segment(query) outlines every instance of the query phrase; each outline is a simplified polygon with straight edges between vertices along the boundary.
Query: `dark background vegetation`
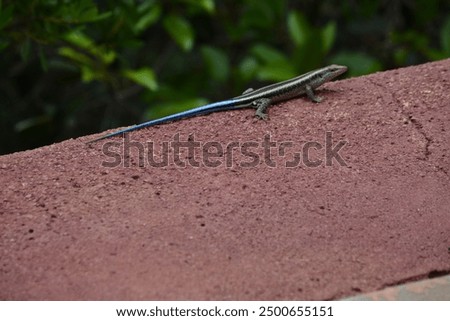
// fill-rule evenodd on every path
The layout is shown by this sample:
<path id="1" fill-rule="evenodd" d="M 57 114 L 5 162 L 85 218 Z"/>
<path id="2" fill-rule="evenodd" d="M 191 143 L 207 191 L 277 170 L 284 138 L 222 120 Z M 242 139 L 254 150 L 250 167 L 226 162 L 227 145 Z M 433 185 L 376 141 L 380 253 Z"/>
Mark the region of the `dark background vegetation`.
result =
<path id="1" fill-rule="evenodd" d="M 331 63 L 344 64 L 350 67 L 348 77 L 450 57 L 450 2 L 443 0 L 326 1 L 252 0 L 230 1 L 198 0 L 142 0 L 102 1 L 36 0 L 0 1 L 0 154 L 32 148 L 114 127 L 129 125 L 194 107 L 208 102 L 225 99 L 238 95 L 247 88 L 286 79 Z"/>

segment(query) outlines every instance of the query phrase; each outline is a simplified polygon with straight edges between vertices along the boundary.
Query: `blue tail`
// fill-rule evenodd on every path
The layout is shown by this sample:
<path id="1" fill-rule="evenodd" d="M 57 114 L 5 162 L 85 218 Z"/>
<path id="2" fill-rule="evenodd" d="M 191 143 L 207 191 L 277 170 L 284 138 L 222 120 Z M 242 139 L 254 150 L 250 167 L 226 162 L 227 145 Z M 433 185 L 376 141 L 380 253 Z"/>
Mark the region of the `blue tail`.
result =
<path id="1" fill-rule="evenodd" d="M 141 124 L 131 126 L 125 129 L 108 134 L 93 140 L 86 142 L 89 144 L 97 141 L 116 136 L 129 132 L 136 130 L 161 124 L 182 119 L 199 115 L 203 115 L 217 111 L 224 110 L 232 107 L 236 105 L 236 102 L 233 100 L 226 100 L 198 107 L 182 112 L 157 119 L 148 121 Z"/>

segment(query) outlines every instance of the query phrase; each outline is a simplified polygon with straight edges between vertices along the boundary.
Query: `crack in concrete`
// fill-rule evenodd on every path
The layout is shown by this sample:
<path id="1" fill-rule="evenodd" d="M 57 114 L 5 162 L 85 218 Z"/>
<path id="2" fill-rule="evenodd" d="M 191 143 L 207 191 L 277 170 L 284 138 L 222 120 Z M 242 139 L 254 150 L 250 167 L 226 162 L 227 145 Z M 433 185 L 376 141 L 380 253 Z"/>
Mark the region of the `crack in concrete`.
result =
<path id="1" fill-rule="evenodd" d="M 403 117 L 403 118 L 408 120 L 407 124 L 408 123 L 412 124 L 414 128 L 420 135 L 425 140 L 425 144 L 423 148 L 423 157 L 419 158 L 421 160 L 428 161 L 431 154 L 430 147 L 433 141 L 432 137 L 428 136 L 424 128 L 420 121 L 415 118 L 412 113 L 404 111 L 404 105 L 401 101 L 396 95 L 396 94 L 387 89 L 386 87 L 378 83 L 372 79 L 368 77 L 369 82 L 375 86 L 382 88 L 383 92 L 387 93 L 391 96 L 391 100 L 395 102 L 400 109 L 400 113 Z"/>
<path id="2" fill-rule="evenodd" d="M 401 101 L 396 95 L 395 93 L 390 92 L 392 99 L 396 101 L 399 106 L 400 110 L 400 114 L 412 124 L 417 132 L 424 138 L 425 142 L 423 154 L 425 156 L 417 158 L 424 161 L 430 161 L 430 155 L 433 153 L 430 151 L 430 147 L 433 142 L 434 141 L 432 137 L 428 135 L 424 128 L 422 124 L 418 119 L 414 117 L 412 112 L 406 112 L 403 107 L 404 105 Z M 431 163 L 437 171 L 443 173 L 447 176 L 449 175 L 446 169 L 439 165 L 434 162 Z"/>
<path id="3" fill-rule="evenodd" d="M 409 113 L 407 113 L 403 110 L 401 110 L 401 114 L 409 120 L 410 122 L 420 134 L 420 135 L 424 137 L 425 141 L 424 152 L 424 157 L 419 159 L 423 160 L 428 161 L 431 153 L 429 149 L 430 146 L 433 141 L 433 139 L 427 135 L 424 129 L 423 130 L 423 125 Z M 393 93 L 393 97 L 395 98 L 395 96 Z"/>

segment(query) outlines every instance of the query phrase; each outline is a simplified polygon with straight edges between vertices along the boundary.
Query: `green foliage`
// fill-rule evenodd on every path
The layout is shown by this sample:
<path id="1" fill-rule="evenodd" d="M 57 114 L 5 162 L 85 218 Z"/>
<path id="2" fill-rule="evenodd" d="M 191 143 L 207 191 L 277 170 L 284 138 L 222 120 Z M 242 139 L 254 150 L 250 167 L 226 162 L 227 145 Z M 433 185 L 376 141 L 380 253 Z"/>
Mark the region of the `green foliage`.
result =
<path id="1" fill-rule="evenodd" d="M 138 84 L 143 86 L 147 88 L 148 89 L 153 91 L 158 89 L 158 86 L 154 72 L 149 68 L 144 67 L 136 70 L 125 70 L 123 74 L 124 74 L 124 76 L 130 79 Z"/>
<path id="2" fill-rule="evenodd" d="M 8 7 L 2 8 L 0 5 L 0 30 L 4 28 L 11 22 L 13 15 L 13 11 L 14 7 L 11 5 L 6 6 Z"/>
<path id="3" fill-rule="evenodd" d="M 164 18 L 164 26 L 166 30 L 170 35 L 175 42 L 185 51 L 189 51 L 192 49 L 194 42 L 194 32 L 190 24 L 187 20 L 180 16 L 171 15 Z"/>
<path id="4" fill-rule="evenodd" d="M 109 50 L 103 46 L 97 44 L 91 39 L 80 31 L 76 29 L 75 31 L 71 31 L 65 34 L 62 39 L 72 46 L 63 46 L 58 49 L 58 53 L 62 56 L 68 58 L 71 62 L 79 67 L 81 72 L 81 78 L 83 82 L 90 82 L 94 80 L 108 81 L 108 73 L 107 69 L 109 64 L 113 63 L 116 58 L 116 52 Z"/>
<path id="5" fill-rule="evenodd" d="M 444 56 L 449 57 L 450 57 L 450 15 L 449 15 L 446 20 L 446 21 L 443 26 L 441 31 L 440 38 L 443 54 Z"/>
<path id="6" fill-rule="evenodd" d="M 207 72 L 213 80 L 220 82 L 225 82 L 229 77 L 230 70 L 231 68 L 228 56 L 221 50 L 217 48 L 211 47 L 206 45 L 201 48 L 202 56 L 207 68 Z"/>
<path id="7" fill-rule="evenodd" d="M 0 126 L 2 141 L 0 153 L 33 147 L 64 139 L 162 116 L 206 103 L 238 95 L 247 87 L 286 79 L 330 63 L 349 65 L 349 75 L 361 75 L 379 70 L 450 57 L 450 8 L 445 0 L 418 0 L 413 3 L 398 1 L 388 3 L 369 1 L 336 1 L 248 0 L 233 2 L 206 0 L 123 0 L 119 1 L 69 0 L 42 0 L 4 1 L 0 3 L 0 52 L 3 58 L 0 62 Z"/>
<path id="8" fill-rule="evenodd" d="M 337 64 L 348 66 L 349 70 L 349 75 L 353 76 L 366 74 L 381 70 L 381 63 L 373 57 L 362 52 L 349 52 L 343 51 L 333 56 L 333 62 Z"/>

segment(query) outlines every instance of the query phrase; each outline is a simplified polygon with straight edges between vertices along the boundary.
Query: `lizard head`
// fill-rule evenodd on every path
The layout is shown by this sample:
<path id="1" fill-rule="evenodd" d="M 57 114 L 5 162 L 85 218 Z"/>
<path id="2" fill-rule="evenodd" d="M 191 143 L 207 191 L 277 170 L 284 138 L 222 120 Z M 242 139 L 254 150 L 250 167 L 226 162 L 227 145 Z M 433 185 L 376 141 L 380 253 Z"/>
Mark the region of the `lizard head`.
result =
<path id="1" fill-rule="evenodd" d="M 311 72 L 310 76 L 312 80 L 310 85 L 312 88 L 316 88 L 328 81 L 332 80 L 337 77 L 346 72 L 348 68 L 345 66 L 333 64 L 323 68 Z"/>

